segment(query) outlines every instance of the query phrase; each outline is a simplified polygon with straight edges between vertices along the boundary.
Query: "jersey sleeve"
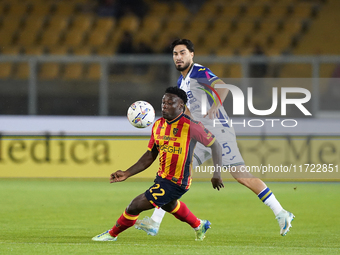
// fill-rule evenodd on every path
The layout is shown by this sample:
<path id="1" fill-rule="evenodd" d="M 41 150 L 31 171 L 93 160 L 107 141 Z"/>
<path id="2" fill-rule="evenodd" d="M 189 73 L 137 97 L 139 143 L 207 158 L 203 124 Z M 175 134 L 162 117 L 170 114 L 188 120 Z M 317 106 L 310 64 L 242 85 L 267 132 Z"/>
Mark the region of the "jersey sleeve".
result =
<path id="1" fill-rule="evenodd" d="M 154 135 L 155 125 L 156 124 L 155 122 L 152 128 L 152 131 L 150 139 L 148 145 L 148 150 L 151 151 L 155 149 L 156 147 L 155 139 Z"/>
<path id="2" fill-rule="evenodd" d="M 197 66 L 195 72 L 193 72 L 191 78 L 197 79 L 198 82 L 201 83 L 214 87 L 214 85 L 220 81 L 221 82 L 223 81 L 208 68 L 203 66 Z"/>
<path id="3" fill-rule="evenodd" d="M 191 121 L 190 130 L 191 134 L 190 134 L 192 138 L 193 138 L 204 145 L 204 146 L 209 147 L 214 143 L 216 139 L 214 135 L 207 129 L 204 126 L 201 122 L 193 121 Z"/>

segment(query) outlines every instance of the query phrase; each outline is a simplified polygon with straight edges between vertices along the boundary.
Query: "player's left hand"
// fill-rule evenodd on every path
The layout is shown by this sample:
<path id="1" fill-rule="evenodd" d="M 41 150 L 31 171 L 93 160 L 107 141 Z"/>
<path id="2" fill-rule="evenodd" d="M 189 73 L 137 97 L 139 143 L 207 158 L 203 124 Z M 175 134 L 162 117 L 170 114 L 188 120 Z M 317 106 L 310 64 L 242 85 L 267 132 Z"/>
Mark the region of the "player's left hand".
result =
<path id="1" fill-rule="evenodd" d="M 207 117 L 208 115 L 209 119 L 219 118 L 217 117 L 219 117 L 219 112 L 218 110 L 219 106 L 215 104 L 213 104 L 209 110 L 208 110 L 206 115 L 203 117 Z"/>
<path id="2" fill-rule="evenodd" d="M 126 180 L 128 177 L 128 176 L 125 171 L 124 171 L 119 170 L 115 172 L 110 175 L 110 183 L 119 182 Z"/>
<path id="3" fill-rule="evenodd" d="M 223 183 L 222 178 L 211 178 L 211 180 L 213 188 L 218 190 L 218 191 L 222 188 L 224 188 L 224 184 Z"/>

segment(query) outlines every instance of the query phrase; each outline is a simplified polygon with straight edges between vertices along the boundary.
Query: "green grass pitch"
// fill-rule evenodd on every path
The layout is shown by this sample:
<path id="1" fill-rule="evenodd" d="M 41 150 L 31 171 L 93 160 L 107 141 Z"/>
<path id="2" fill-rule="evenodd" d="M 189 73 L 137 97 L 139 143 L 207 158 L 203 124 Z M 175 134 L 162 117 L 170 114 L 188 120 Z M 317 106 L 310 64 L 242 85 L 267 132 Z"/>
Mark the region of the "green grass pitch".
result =
<path id="1" fill-rule="evenodd" d="M 181 198 L 199 218 L 211 220 L 212 226 L 203 242 L 196 242 L 194 232 L 188 225 L 167 214 L 163 221 L 159 234 L 154 237 L 148 236 L 142 231 L 131 228 L 121 234 L 116 242 L 92 242 L 92 237 L 112 227 L 132 198 L 146 190 L 153 183 L 149 181 L 128 181 L 121 183 L 109 184 L 107 180 L 47 179 L 0 179 L 0 254 L 340 254 L 340 183 L 267 183 L 284 207 L 296 215 L 291 231 L 284 237 L 280 236 L 277 222 L 271 210 L 266 206 L 248 189 L 235 182 L 226 182 L 223 191 L 212 190 L 211 183 L 194 181 L 191 190 Z M 140 218 L 151 215 L 152 211 L 141 213 Z"/>

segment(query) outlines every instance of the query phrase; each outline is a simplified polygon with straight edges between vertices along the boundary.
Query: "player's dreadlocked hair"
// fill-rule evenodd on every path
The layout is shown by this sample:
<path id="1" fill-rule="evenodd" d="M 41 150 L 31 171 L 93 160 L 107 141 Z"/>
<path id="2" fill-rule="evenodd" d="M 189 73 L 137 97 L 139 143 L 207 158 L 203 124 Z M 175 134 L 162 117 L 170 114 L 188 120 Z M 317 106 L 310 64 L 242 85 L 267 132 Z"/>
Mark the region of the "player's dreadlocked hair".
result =
<path id="1" fill-rule="evenodd" d="M 185 45 L 190 52 L 194 52 L 194 44 L 188 39 L 175 39 L 177 40 L 173 41 L 170 47 L 173 52 L 174 47 L 178 45 Z"/>
<path id="2" fill-rule="evenodd" d="M 176 86 L 172 87 L 168 87 L 165 92 L 166 93 L 174 94 L 176 95 L 183 100 L 184 104 L 186 104 L 188 100 L 187 97 L 187 95 L 185 91 L 181 89 Z"/>

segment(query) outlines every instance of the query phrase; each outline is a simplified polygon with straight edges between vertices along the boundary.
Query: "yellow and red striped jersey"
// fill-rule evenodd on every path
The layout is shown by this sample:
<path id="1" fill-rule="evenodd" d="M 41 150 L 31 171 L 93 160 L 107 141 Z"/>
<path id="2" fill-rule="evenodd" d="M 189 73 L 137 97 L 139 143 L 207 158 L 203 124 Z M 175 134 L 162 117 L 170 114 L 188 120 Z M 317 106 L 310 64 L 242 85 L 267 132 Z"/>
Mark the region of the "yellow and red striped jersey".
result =
<path id="1" fill-rule="evenodd" d="M 171 121 L 168 121 L 163 118 L 158 119 L 153 125 L 151 137 L 148 146 L 148 150 L 157 150 L 159 154 L 159 166 L 158 175 L 188 189 L 190 187 L 192 179 L 191 177 L 192 173 L 192 162 L 193 152 L 197 141 L 206 146 L 210 146 L 214 143 L 215 139 L 214 135 L 199 122 L 193 120 L 188 116 L 182 113 L 178 117 Z"/>

